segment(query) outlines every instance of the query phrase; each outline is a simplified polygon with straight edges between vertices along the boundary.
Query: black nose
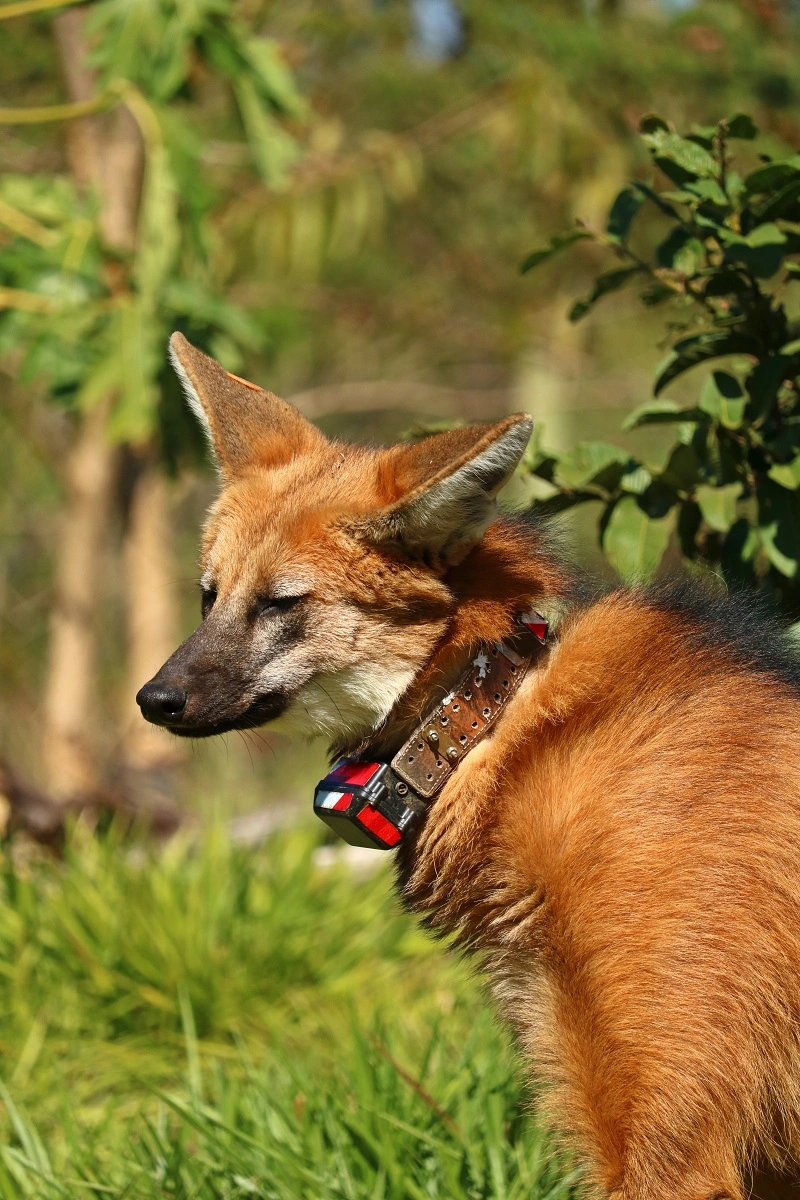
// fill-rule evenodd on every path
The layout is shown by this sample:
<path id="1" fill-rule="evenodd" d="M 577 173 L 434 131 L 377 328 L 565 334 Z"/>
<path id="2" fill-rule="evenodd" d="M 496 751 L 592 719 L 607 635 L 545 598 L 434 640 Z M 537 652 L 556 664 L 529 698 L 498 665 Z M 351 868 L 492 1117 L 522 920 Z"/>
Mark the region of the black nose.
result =
<path id="1" fill-rule="evenodd" d="M 180 688 L 151 681 L 143 686 L 137 694 L 136 701 L 146 719 L 152 723 L 172 725 L 180 722 L 187 704 L 187 693 Z"/>

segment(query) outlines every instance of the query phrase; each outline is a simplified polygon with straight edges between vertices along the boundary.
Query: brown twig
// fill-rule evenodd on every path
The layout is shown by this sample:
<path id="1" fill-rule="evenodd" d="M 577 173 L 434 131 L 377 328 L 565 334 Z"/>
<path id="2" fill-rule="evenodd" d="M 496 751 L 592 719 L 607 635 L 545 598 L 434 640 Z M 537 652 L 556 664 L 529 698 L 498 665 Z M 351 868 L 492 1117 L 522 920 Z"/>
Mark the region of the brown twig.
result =
<path id="1" fill-rule="evenodd" d="M 370 1039 L 372 1046 L 392 1067 L 397 1073 L 417 1094 L 423 1101 L 452 1132 L 461 1138 L 461 1132 L 453 1117 L 442 1108 L 420 1082 L 396 1061 L 382 1041 L 373 1034 Z"/>

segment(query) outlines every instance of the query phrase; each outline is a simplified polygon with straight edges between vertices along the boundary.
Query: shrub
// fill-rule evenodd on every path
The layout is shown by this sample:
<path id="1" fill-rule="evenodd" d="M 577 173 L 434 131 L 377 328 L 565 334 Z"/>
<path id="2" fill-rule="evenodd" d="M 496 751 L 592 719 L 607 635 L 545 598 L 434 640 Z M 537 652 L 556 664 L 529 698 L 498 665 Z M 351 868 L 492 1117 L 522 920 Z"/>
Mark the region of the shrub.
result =
<path id="1" fill-rule="evenodd" d="M 655 572 L 673 535 L 685 559 L 731 581 L 769 590 L 787 612 L 800 609 L 800 396 L 800 331 L 787 316 L 786 299 L 800 275 L 800 155 L 777 157 L 761 154 L 753 170 L 736 171 L 730 144 L 735 140 L 754 141 L 758 132 L 750 117 L 740 114 L 713 127 L 694 127 L 684 137 L 654 114 L 642 119 L 639 131 L 655 165 L 651 181 L 634 180 L 616 197 L 603 233 L 580 222 L 528 257 L 522 269 L 528 271 L 582 240 L 606 246 L 618 263 L 596 277 L 589 294 L 572 305 L 570 320 L 582 320 L 604 296 L 632 284 L 641 284 L 640 299 L 647 306 L 666 304 L 678 312 L 679 322 L 670 324 L 671 351 L 656 369 L 653 399 L 629 414 L 624 429 L 656 424 L 675 425 L 675 438 L 662 467 L 654 468 L 615 445 L 584 441 L 562 454 L 549 453 L 533 442 L 525 467 L 550 486 L 550 496 L 535 503 L 539 511 L 556 512 L 591 501 L 600 502 L 599 537 L 605 555 L 624 578 L 647 578 Z M 710 364 L 692 405 L 682 406 L 668 396 L 671 384 L 693 368 Z M 630 243 L 642 208 L 653 209 L 661 239 L 644 250 Z"/>

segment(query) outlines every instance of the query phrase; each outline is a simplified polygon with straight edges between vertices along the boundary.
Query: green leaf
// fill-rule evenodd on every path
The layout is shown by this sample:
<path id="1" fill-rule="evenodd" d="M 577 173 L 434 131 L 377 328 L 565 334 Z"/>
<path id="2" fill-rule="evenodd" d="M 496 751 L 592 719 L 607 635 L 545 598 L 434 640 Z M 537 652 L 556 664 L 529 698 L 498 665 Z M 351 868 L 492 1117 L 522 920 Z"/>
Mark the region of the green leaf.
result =
<path id="1" fill-rule="evenodd" d="M 781 186 L 794 179 L 800 175 L 800 154 L 785 160 L 772 162 L 755 170 L 746 176 L 744 182 L 745 191 L 749 195 L 761 194 L 771 191 L 777 186 Z"/>
<path id="2" fill-rule="evenodd" d="M 696 124 L 692 124 L 690 133 L 688 137 L 709 149 L 713 148 L 714 141 L 718 134 L 718 126 L 703 126 Z"/>
<path id="3" fill-rule="evenodd" d="M 748 246 L 752 248 L 756 248 L 767 245 L 782 245 L 786 243 L 787 239 L 785 234 L 773 223 L 766 223 L 758 226 L 746 237 L 745 241 Z"/>
<path id="4" fill-rule="evenodd" d="M 693 277 L 705 262 L 705 249 L 703 243 L 698 239 L 691 237 L 675 255 L 673 262 L 673 268 L 687 277 Z"/>
<path id="5" fill-rule="evenodd" d="M 567 452 L 559 457 L 556 468 L 557 480 L 568 487 L 579 488 L 593 482 L 610 468 L 617 468 L 619 479 L 630 462 L 630 454 L 621 448 L 608 443 L 591 441 L 578 443 Z"/>
<path id="6" fill-rule="evenodd" d="M 657 376 L 654 390 L 656 397 L 670 383 L 686 371 L 699 364 L 714 358 L 737 354 L 756 356 L 758 352 L 758 345 L 753 337 L 747 334 L 733 330 L 717 330 L 682 339 L 662 362 L 657 369 Z"/>
<path id="7" fill-rule="evenodd" d="M 777 543 L 779 528 L 777 521 L 767 526 L 760 526 L 757 531 L 759 540 L 770 562 L 780 573 L 789 578 L 793 578 L 797 574 L 798 560 L 782 553 Z"/>
<path id="8" fill-rule="evenodd" d="M 741 483 L 737 482 L 719 487 L 702 484 L 695 489 L 694 497 L 708 526 L 718 532 L 726 532 L 736 520 L 736 505 L 741 493 Z"/>
<path id="9" fill-rule="evenodd" d="M 728 137 L 744 140 L 752 140 L 757 136 L 759 131 L 752 118 L 747 113 L 738 113 L 727 120 L 727 133 Z"/>
<path id="10" fill-rule="evenodd" d="M 665 191 L 660 194 L 662 198 L 671 202 L 686 205 L 695 205 L 697 197 L 694 192 L 689 190 L 688 187 L 684 189 L 669 190 Z"/>
<path id="11" fill-rule="evenodd" d="M 569 313 L 569 321 L 576 322 L 584 317 L 602 297 L 625 286 L 633 277 L 640 274 L 642 270 L 638 265 L 618 269 L 602 274 L 596 279 L 592 290 L 588 296 L 574 304 Z"/>
<path id="12" fill-rule="evenodd" d="M 665 161 L 676 165 L 683 172 L 691 178 L 715 178 L 719 169 L 718 164 L 713 156 L 705 149 L 697 143 L 681 137 L 674 132 L 660 128 L 655 128 L 643 134 L 643 139 L 660 166 Z"/>
<path id="13" fill-rule="evenodd" d="M 638 128 L 640 135 L 651 135 L 660 132 L 670 133 L 671 127 L 667 121 L 659 115 L 655 113 L 647 113 L 641 117 Z"/>
<path id="14" fill-rule="evenodd" d="M 703 257 L 703 245 L 690 233 L 690 231 L 681 226 L 672 229 L 663 241 L 657 246 L 656 257 L 660 266 L 679 269 L 676 259 L 680 256 L 686 247 L 694 244 L 695 248 L 699 247 L 698 263 Z"/>
<path id="15" fill-rule="evenodd" d="M 673 423 L 679 421 L 697 421 L 705 419 L 706 415 L 700 408 L 683 409 L 673 401 L 665 398 L 660 400 L 651 400 L 636 407 L 625 419 L 621 428 L 626 432 L 645 425 Z"/>
<path id="16" fill-rule="evenodd" d="M 780 354 L 768 354 L 760 360 L 747 377 L 745 385 L 751 400 L 752 410 L 749 418 L 756 423 L 766 418 L 773 409 L 777 401 L 778 392 L 786 376 L 789 365 L 786 357 Z"/>
<path id="17" fill-rule="evenodd" d="M 687 493 L 692 491 L 700 475 L 701 469 L 700 459 L 694 446 L 680 442 L 672 448 L 667 462 L 661 474 L 660 478 L 663 483 L 677 492 Z"/>
<path id="18" fill-rule="evenodd" d="M 286 185 L 289 170 L 299 155 L 298 143 L 281 125 L 263 99 L 252 79 L 244 77 L 233 84 L 246 135 L 258 170 L 268 187 L 280 188 Z"/>
<path id="19" fill-rule="evenodd" d="M 628 187 L 619 193 L 614 202 L 610 211 L 606 232 L 608 237 L 613 241 L 622 244 L 627 240 L 633 220 L 644 200 L 644 195 Z"/>
<path id="20" fill-rule="evenodd" d="M 758 535 L 769 561 L 783 575 L 792 578 L 796 575 L 800 558 L 800 492 L 788 490 L 770 478 L 762 478 L 757 485 L 758 513 Z"/>
<path id="21" fill-rule="evenodd" d="M 777 218 L 789 218 L 798 215 L 800 196 L 800 178 L 795 178 L 783 186 L 760 205 L 752 207 L 752 212 L 755 219 L 760 222 L 773 220 Z"/>
<path id="22" fill-rule="evenodd" d="M 594 235 L 588 230 L 580 227 L 576 227 L 552 238 L 548 246 L 533 252 L 523 262 L 520 269 L 523 274 L 533 269 L 568 247 L 581 240 L 591 239 Z"/>
<path id="23" fill-rule="evenodd" d="M 716 179 L 701 179 L 696 182 L 687 185 L 687 191 L 701 200 L 709 202 L 723 208 L 730 208 L 730 200 Z"/>
<path id="24" fill-rule="evenodd" d="M 674 515 L 653 519 L 646 514 L 634 496 L 624 496 L 613 508 L 603 533 L 602 544 L 604 553 L 625 582 L 646 582 L 653 576 L 666 550 L 674 523 Z"/>
<path id="25" fill-rule="evenodd" d="M 267 98 L 275 108 L 289 115 L 298 116 L 305 112 L 306 104 L 295 83 L 293 75 L 281 52 L 280 45 L 276 40 L 269 38 L 243 36 L 240 45 L 240 50 Z"/>
<path id="26" fill-rule="evenodd" d="M 633 469 L 625 473 L 621 478 L 619 482 L 619 487 L 626 492 L 637 495 L 641 495 L 649 488 L 653 481 L 653 476 L 649 469 L 641 464 L 637 464 Z"/>
<path id="27" fill-rule="evenodd" d="M 737 379 L 729 373 L 722 371 L 715 371 L 709 377 L 704 385 L 699 402 L 700 408 L 722 424 L 725 428 L 736 429 L 741 426 L 744 416 L 747 398 Z"/>
<path id="28" fill-rule="evenodd" d="M 729 170 L 726 177 L 726 182 L 725 186 L 729 201 L 735 205 L 739 203 L 741 197 L 744 191 L 744 181 L 741 175 L 736 170 Z"/>
<path id="29" fill-rule="evenodd" d="M 744 239 L 729 232 L 726 236 L 725 263 L 741 263 L 757 278 L 770 278 L 780 269 L 787 240 L 786 235 L 772 221 L 758 226 Z"/>
<path id="30" fill-rule="evenodd" d="M 781 464 L 774 464 L 768 472 L 769 478 L 773 480 L 781 486 L 789 490 L 794 490 L 800 487 L 800 454 L 789 463 Z"/>

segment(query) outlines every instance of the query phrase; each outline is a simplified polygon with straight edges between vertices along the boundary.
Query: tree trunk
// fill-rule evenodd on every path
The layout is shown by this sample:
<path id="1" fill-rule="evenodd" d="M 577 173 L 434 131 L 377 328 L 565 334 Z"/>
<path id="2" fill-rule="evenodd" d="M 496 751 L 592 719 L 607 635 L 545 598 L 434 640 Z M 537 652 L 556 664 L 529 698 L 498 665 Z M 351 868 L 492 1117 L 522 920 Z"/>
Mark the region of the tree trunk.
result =
<path id="1" fill-rule="evenodd" d="M 96 619 L 98 601 L 102 599 L 102 553 L 113 484 L 114 462 L 105 434 L 107 404 L 99 403 L 84 417 L 66 463 L 66 492 L 61 536 L 58 543 L 54 599 L 50 619 L 49 659 L 44 702 L 43 758 L 47 786 L 51 793 L 65 800 L 90 793 L 97 787 L 95 740 L 97 674 Z"/>
<path id="2" fill-rule="evenodd" d="M 97 688 L 96 618 L 102 599 L 102 551 L 111 503 L 117 455 L 104 433 L 113 396 L 107 396 L 81 418 L 65 468 L 66 494 L 57 558 L 44 707 L 43 756 L 47 785 L 52 793 L 66 799 L 92 791 L 97 785 L 95 704 Z M 72 173 L 79 188 L 93 188 L 99 198 L 101 237 L 116 256 L 109 260 L 108 281 L 112 292 L 124 289 L 125 280 L 116 255 L 134 248 L 138 202 L 143 164 L 143 148 L 138 129 L 131 115 L 121 107 L 106 115 L 85 118 L 67 123 L 68 151 Z M 84 26 L 87 12 L 73 9 L 54 19 L 54 31 L 69 96 L 74 102 L 91 98 L 95 85 Z"/>
<path id="3" fill-rule="evenodd" d="M 129 482 L 130 486 L 123 559 L 127 642 L 127 670 L 123 703 L 122 762 L 128 793 L 145 808 L 152 811 L 170 806 L 173 800 L 175 770 L 182 757 L 177 741 L 161 730 L 156 730 L 143 720 L 134 699 L 136 692 L 158 669 L 178 645 L 178 620 L 171 532 L 172 518 L 168 483 L 152 450 L 145 448 L 128 454 Z"/>

